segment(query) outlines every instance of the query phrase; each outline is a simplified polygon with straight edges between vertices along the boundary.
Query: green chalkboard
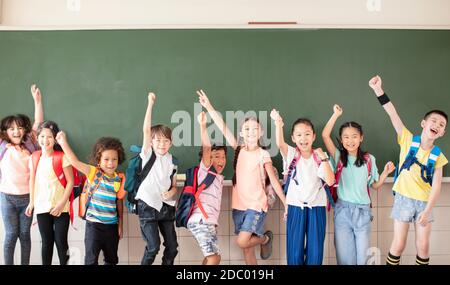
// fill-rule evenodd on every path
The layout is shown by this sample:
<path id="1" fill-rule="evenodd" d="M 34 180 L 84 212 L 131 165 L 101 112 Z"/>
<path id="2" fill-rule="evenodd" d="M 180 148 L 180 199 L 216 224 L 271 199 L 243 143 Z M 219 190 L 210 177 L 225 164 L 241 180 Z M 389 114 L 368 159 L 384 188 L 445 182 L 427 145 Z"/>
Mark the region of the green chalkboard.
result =
<path id="1" fill-rule="evenodd" d="M 437 107 L 450 113 L 450 31 L 400 30 L 113 30 L 105 31 L 0 31 L 0 116 L 21 112 L 33 115 L 33 105 L 29 90 L 30 83 L 36 82 L 44 94 L 45 117 L 55 121 L 68 133 L 70 141 L 80 158 L 85 159 L 96 139 L 101 136 L 118 136 L 127 148 L 132 144 L 142 144 L 142 124 L 149 89 L 157 93 L 157 100 L 154 110 L 153 122 L 167 124 L 176 130 L 175 145 L 186 144 L 191 145 L 198 141 L 194 103 L 197 99 L 195 89 L 203 88 L 219 111 L 261 111 L 262 121 L 270 122 L 269 113 L 272 108 L 278 108 L 286 121 L 285 134 L 288 139 L 292 122 L 299 117 L 308 117 L 314 122 L 318 133 L 316 145 L 323 146 L 319 133 L 331 114 L 333 103 L 340 103 L 345 113 L 336 126 L 350 119 L 359 122 L 365 130 L 364 148 L 376 156 L 379 168 L 388 160 L 398 161 L 398 153 L 395 134 L 386 115 L 368 86 L 368 79 L 377 73 L 382 76 L 385 89 L 395 104 L 403 120 L 413 133 L 420 132 L 420 120 L 426 111 Z M 180 160 L 180 172 L 197 163 L 199 146 L 173 146 L 171 152 Z M 438 141 L 444 153 L 450 152 L 450 134 Z M 232 172 L 232 154 L 230 151 L 226 175 L 229 180 Z M 271 135 L 272 129 L 269 124 L 265 129 L 266 137 Z M 181 125 L 193 127 L 180 134 Z M 273 158 L 277 166 L 282 166 L 278 155 Z"/>

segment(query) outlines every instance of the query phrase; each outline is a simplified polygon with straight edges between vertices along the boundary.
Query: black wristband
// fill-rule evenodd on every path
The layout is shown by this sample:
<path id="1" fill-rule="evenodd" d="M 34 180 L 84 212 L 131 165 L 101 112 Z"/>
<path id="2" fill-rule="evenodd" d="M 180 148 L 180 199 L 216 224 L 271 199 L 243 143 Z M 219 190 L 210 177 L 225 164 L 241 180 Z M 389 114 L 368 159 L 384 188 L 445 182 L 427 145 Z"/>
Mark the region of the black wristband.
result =
<path id="1" fill-rule="evenodd" d="M 388 103 L 389 101 L 390 103 L 390 100 L 386 94 L 385 92 L 384 94 L 378 97 L 377 97 L 381 105 L 384 105 Z"/>

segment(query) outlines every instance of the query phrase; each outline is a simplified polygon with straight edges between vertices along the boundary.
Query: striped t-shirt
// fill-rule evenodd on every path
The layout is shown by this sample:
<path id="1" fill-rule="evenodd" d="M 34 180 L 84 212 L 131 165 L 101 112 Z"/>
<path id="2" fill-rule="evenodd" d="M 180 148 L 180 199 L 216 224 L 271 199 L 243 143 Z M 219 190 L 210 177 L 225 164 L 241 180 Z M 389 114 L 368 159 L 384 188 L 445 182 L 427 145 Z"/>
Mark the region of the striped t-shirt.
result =
<path id="1" fill-rule="evenodd" d="M 126 193 L 121 186 L 121 180 L 115 172 L 114 177 L 110 177 L 95 167 L 91 166 L 89 174 L 86 181 L 91 185 L 99 183 L 99 185 L 93 194 L 88 206 L 86 216 L 86 220 L 104 224 L 117 224 L 118 220 L 116 204 L 117 199 L 122 199 Z"/>

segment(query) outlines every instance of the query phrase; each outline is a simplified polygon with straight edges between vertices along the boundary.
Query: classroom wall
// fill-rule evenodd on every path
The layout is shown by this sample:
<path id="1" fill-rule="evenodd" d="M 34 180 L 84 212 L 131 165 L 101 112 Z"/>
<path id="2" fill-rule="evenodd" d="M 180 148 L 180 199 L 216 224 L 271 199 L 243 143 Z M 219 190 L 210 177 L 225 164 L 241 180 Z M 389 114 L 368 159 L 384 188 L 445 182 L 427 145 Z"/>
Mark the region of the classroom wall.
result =
<path id="1" fill-rule="evenodd" d="M 389 217 L 393 200 L 391 189 L 393 184 L 389 183 L 384 185 L 378 194 L 374 189 L 371 194 L 373 201 L 373 216 L 371 240 L 372 251 L 374 255 L 370 258 L 372 264 L 384 264 L 385 260 L 393 235 L 393 223 Z M 447 182 L 443 187 L 441 195 L 433 212 L 435 220 L 432 231 L 430 244 L 431 264 L 450 264 L 450 220 L 448 216 L 450 209 L 450 186 Z M 234 226 L 232 219 L 230 206 L 231 196 L 231 187 L 226 187 L 223 192 L 222 206 L 219 221 L 219 244 L 222 251 L 222 265 L 235 265 L 244 264 L 242 252 L 235 243 Z M 133 214 L 127 214 L 124 220 L 124 236 L 119 245 L 119 264 L 140 264 L 145 245 L 141 236 L 138 218 Z M 286 265 L 285 237 L 285 224 L 282 220 L 283 212 L 277 204 L 274 209 L 270 209 L 266 222 L 266 229 L 271 229 L 274 233 L 273 256 L 267 260 L 258 260 L 259 264 L 272 265 Z M 188 230 L 184 229 L 177 229 L 179 248 L 179 253 L 174 264 L 201 264 L 202 256 L 197 244 Z M 70 264 L 84 264 L 84 222 L 76 217 L 74 225 L 77 229 L 69 228 L 69 243 L 71 254 Z M 333 237 L 333 213 L 331 210 L 328 215 L 325 245 L 324 264 L 332 265 L 336 264 L 336 258 Z M 41 264 L 40 250 L 41 242 L 37 224 L 32 227 L 32 243 L 31 264 Z M 402 258 L 402 264 L 415 264 L 414 230 L 410 228 L 407 245 Z M 0 222 L 0 244 L 4 243 L 3 222 Z M 15 261 L 20 263 L 20 247 L 18 243 L 16 251 Z M 164 247 L 161 245 L 160 253 L 157 257 L 155 264 L 160 264 Z M 53 263 L 58 264 L 57 252 L 55 247 Z M 0 254 L 0 264 L 3 264 L 3 254 Z M 259 247 L 256 254 L 259 256 Z"/>
<path id="2" fill-rule="evenodd" d="M 110 28 L 121 29 L 125 28 L 172 27 L 189 27 L 196 26 L 201 28 L 222 27 L 229 27 L 245 28 L 247 23 L 251 21 L 294 21 L 300 23 L 295 28 L 333 27 L 354 28 L 368 27 L 373 28 L 405 28 L 450 29 L 450 1 L 446 0 L 329 0 L 171 0 L 160 1 L 156 0 L 3 0 L 1 29 L 26 29 L 35 27 L 54 29 Z"/>

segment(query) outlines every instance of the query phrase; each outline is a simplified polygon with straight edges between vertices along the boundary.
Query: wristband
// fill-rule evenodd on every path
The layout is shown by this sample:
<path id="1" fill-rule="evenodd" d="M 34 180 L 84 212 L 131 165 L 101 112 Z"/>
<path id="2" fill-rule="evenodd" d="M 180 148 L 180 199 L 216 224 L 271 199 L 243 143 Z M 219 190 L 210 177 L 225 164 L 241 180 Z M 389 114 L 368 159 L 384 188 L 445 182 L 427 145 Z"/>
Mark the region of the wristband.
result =
<path id="1" fill-rule="evenodd" d="M 390 103 L 390 100 L 386 94 L 385 92 L 384 94 L 378 97 L 377 97 L 379 101 L 382 106 L 388 103 L 389 101 Z"/>

